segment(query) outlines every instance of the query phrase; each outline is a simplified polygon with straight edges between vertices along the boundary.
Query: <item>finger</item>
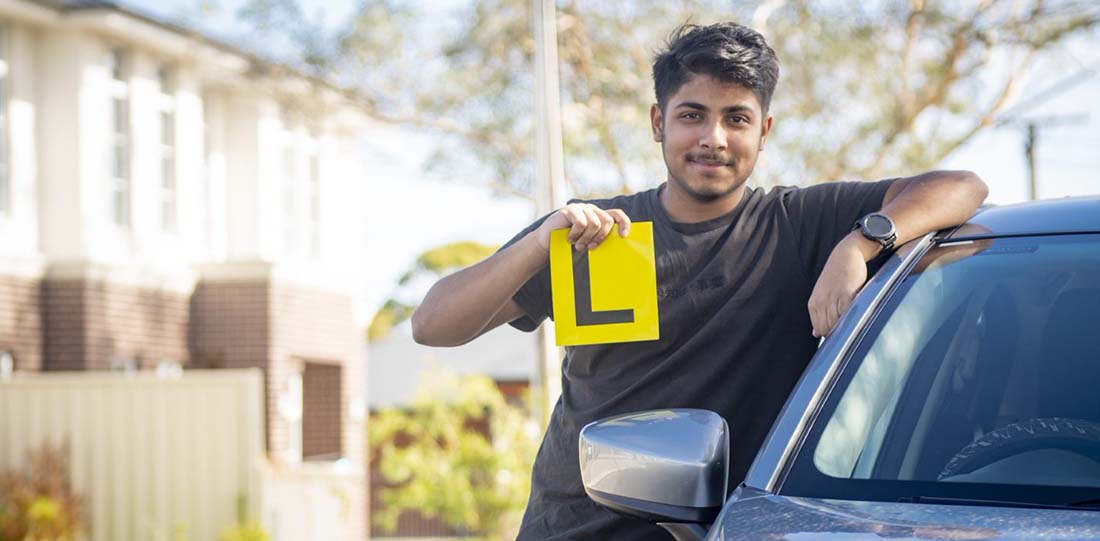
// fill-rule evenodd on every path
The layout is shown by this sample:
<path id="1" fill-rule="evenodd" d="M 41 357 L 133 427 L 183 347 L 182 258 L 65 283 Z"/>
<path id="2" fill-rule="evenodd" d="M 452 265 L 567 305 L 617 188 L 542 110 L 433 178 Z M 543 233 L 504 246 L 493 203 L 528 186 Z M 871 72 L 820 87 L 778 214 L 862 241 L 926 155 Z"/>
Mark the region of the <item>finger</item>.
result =
<path id="1" fill-rule="evenodd" d="M 568 235 L 568 239 L 571 244 L 576 242 L 588 225 L 588 219 L 583 211 L 574 206 L 570 206 L 565 209 L 565 216 L 572 225 Z"/>
<path id="2" fill-rule="evenodd" d="M 812 330 L 813 337 L 821 337 L 822 335 L 820 331 L 822 319 L 820 310 L 815 299 L 812 299 L 808 305 L 808 312 L 809 310 L 813 330 Z"/>
<path id="3" fill-rule="evenodd" d="M 823 322 L 821 330 L 822 332 L 821 336 L 827 336 L 832 330 L 836 323 L 839 319 L 838 304 L 837 300 L 832 301 L 827 303 L 824 312 L 825 321 Z"/>
<path id="4" fill-rule="evenodd" d="M 589 249 L 594 249 L 606 239 L 615 223 L 613 217 L 608 213 L 598 208 L 596 212 L 600 219 L 601 225 L 597 233 L 588 246 Z"/>
<path id="5" fill-rule="evenodd" d="M 827 332 L 830 333 L 834 330 L 836 325 L 839 324 L 840 319 L 844 317 L 850 307 L 854 297 L 847 294 L 842 294 L 837 300 L 835 304 L 835 317 L 830 324 Z"/>
<path id="6" fill-rule="evenodd" d="M 613 218 L 615 222 L 619 224 L 619 235 L 624 238 L 628 236 L 631 225 L 631 221 L 625 212 L 619 209 L 611 209 L 606 212 Z"/>
<path id="7" fill-rule="evenodd" d="M 594 207 L 588 206 L 584 208 L 584 212 L 587 219 L 587 224 L 583 232 L 576 242 L 577 249 L 583 249 L 588 246 L 599 231 L 602 224 L 601 220 Z"/>

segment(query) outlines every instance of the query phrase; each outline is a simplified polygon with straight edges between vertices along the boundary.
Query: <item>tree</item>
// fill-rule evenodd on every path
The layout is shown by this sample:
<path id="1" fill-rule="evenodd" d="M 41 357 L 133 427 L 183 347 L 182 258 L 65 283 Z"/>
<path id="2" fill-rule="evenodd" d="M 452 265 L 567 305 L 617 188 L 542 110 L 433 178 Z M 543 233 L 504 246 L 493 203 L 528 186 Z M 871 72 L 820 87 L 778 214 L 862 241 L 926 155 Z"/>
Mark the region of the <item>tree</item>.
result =
<path id="1" fill-rule="evenodd" d="M 530 489 L 530 474 L 541 430 L 525 409 L 509 403 L 491 379 L 483 375 L 461 377 L 435 370 L 432 377 L 423 383 L 411 408 L 382 410 L 370 422 L 370 442 L 385 482 L 379 493 L 384 505 L 376 514 L 377 524 L 390 531 L 396 528 L 398 519 L 405 511 L 416 511 L 428 518 L 439 518 L 452 527 L 496 539 L 514 539 Z"/>
<path id="2" fill-rule="evenodd" d="M 434 248 L 422 253 L 398 281 L 397 288 L 373 318 L 368 330 L 368 341 L 381 340 L 388 336 L 392 329 L 411 317 L 423 292 L 420 287 L 425 280 L 435 280 L 449 273 L 476 263 L 495 252 L 496 247 L 471 241 L 459 241 Z"/>
<path id="3" fill-rule="evenodd" d="M 1073 35 L 1096 32 L 1100 5 L 1087 0 L 975 0 L 964 5 L 933 0 L 887 1 L 864 3 L 767 0 L 756 2 L 638 0 L 632 3 L 570 0 L 559 2 L 558 27 L 567 180 L 575 196 L 621 192 L 658 180 L 663 173 L 659 153 L 649 137 L 647 105 L 652 102 L 650 59 L 674 23 L 689 20 L 704 23 L 733 17 L 764 32 L 783 63 L 780 84 L 772 107 L 778 122 L 754 180 L 766 184 L 877 177 L 930 168 L 1000 118 L 1036 61 Z M 482 0 L 461 5 L 452 13 L 441 13 L 439 6 L 393 0 L 366 0 L 347 27 L 330 39 L 300 37 L 302 25 L 292 25 L 304 52 L 298 63 L 361 90 L 364 106 L 376 119 L 436 131 L 459 142 L 491 170 L 489 185 L 500 193 L 529 196 L 533 177 L 532 143 L 533 49 L 529 20 L 530 0 Z M 295 0 L 252 0 L 292 13 Z M 438 152 L 430 164 L 445 168 L 457 153 Z M 274 24 L 280 17 L 253 18 Z"/>

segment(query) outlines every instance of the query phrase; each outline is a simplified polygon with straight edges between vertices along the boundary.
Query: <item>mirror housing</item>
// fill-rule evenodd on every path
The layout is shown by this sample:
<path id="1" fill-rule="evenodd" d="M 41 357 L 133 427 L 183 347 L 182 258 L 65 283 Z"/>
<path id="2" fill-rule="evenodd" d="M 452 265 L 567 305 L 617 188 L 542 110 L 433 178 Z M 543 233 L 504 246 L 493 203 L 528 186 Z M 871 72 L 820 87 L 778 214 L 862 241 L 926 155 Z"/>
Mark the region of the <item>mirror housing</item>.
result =
<path id="1" fill-rule="evenodd" d="M 729 466 L 729 436 L 726 421 L 714 412 L 697 409 L 670 409 L 635 413 L 608 418 L 588 424 L 581 430 L 579 445 L 581 475 L 586 494 L 597 503 L 621 513 L 659 523 L 684 523 L 711 524 L 718 515 L 726 498 Z"/>

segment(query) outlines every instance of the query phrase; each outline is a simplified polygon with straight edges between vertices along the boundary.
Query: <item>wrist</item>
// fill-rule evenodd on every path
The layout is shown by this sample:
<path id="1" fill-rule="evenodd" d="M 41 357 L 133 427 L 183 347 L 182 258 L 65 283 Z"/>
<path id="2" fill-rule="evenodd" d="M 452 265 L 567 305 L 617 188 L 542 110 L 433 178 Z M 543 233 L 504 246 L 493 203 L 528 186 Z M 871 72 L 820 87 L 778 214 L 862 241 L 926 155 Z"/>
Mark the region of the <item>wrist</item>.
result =
<path id="1" fill-rule="evenodd" d="M 529 256 L 537 259 L 544 263 L 548 261 L 549 257 L 549 248 L 550 236 L 549 232 L 542 231 L 542 226 L 531 231 L 516 243 L 517 246 L 521 246 L 524 253 Z"/>
<path id="2" fill-rule="evenodd" d="M 867 263 L 882 253 L 883 247 L 880 243 L 865 237 L 858 229 L 851 232 L 841 241 L 841 245 L 859 254 L 862 259 Z"/>

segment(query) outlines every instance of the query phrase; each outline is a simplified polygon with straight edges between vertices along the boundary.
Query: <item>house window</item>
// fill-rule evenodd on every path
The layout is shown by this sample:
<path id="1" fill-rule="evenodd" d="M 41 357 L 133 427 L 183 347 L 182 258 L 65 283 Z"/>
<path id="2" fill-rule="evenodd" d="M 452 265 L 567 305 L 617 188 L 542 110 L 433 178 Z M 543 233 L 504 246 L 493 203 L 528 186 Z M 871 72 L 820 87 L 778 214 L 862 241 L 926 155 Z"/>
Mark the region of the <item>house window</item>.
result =
<path id="1" fill-rule="evenodd" d="M 320 221 L 321 209 L 320 186 L 320 168 L 319 157 L 317 153 L 312 153 L 309 158 L 309 172 L 307 200 L 309 205 L 308 233 L 309 237 L 309 252 L 311 257 L 316 258 L 320 258 Z"/>
<path id="2" fill-rule="evenodd" d="M 343 417 L 342 367 L 337 364 L 306 362 L 301 378 L 302 392 L 302 400 L 301 449 L 303 460 L 337 460 L 343 455 L 341 446 Z"/>
<path id="3" fill-rule="evenodd" d="M 283 187 L 284 227 L 284 255 L 294 255 L 297 250 L 297 199 L 296 195 L 298 178 L 297 171 L 297 158 L 294 146 L 289 141 L 283 150 Z"/>
<path id="4" fill-rule="evenodd" d="M 202 184 L 202 236 L 204 245 L 211 249 L 214 247 L 214 182 L 215 168 L 211 136 L 211 129 L 209 119 L 203 118 L 203 154 L 204 158 Z M 208 99 L 204 97 L 204 104 Z"/>
<path id="5" fill-rule="evenodd" d="M 167 67 L 161 67 L 158 71 L 158 80 L 160 88 L 159 102 L 160 132 L 161 213 L 162 219 L 162 229 L 167 232 L 173 232 L 177 231 L 178 213 L 177 181 L 175 151 L 175 132 L 176 128 L 175 115 L 174 83 L 172 71 Z"/>
<path id="6" fill-rule="evenodd" d="M 111 49 L 107 57 L 107 67 L 111 76 L 109 87 L 110 111 L 109 156 L 110 202 L 110 212 L 112 223 L 121 226 L 130 226 L 131 204 L 130 159 L 130 110 L 127 59 L 125 53 L 119 49 Z"/>
<path id="7" fill-rule="evenodd" d="M 12 210 L 12 191 L 10 178 L 10 168 L 8 106 L 9 82 L 8 50 L 6 42 L 7 33 L 4 28 L 0 26 L 0 215 L 10 214 Z"/>

